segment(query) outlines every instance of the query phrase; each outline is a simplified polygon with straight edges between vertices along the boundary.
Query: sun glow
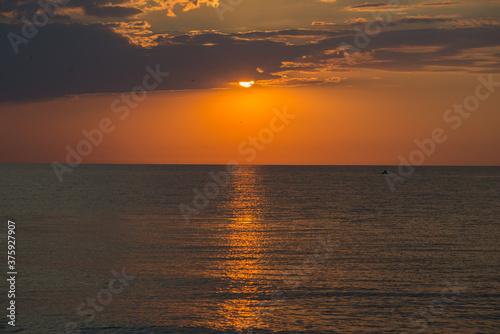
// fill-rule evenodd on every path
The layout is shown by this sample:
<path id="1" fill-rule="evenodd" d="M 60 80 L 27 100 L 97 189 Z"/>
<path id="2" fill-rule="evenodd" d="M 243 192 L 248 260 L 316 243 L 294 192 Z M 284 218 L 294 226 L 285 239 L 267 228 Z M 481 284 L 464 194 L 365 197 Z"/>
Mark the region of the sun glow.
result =
<path id="1" fill-rule="evenodd" d="M 239 84 L 243 87 L 247 88 L 251 87 L 254 83 L 254 81 L 251 81 L 247 82 L 239 82 Z"/>

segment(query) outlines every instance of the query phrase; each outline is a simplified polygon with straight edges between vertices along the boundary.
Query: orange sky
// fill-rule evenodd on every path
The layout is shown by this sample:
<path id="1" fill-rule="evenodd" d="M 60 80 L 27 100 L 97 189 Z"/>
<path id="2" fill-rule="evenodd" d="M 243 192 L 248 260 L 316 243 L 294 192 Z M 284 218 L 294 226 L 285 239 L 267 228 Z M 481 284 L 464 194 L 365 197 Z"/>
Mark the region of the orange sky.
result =
<path id="1" fill-rule="evenodd" d="M 44 10 L 36 0 L 11 1 L 0 10 L 0 49 L 0 121 L 1 163 L 66 163 L 68 152 L 75 150 L 73 161 L 86 163 L 224 164 L 231 160 L 255 164 L 284 164 L 399 165 L 402 159 L 413 160 L 430 147 L 417 165 L 500 165 L 499 103 L 500 99 L 500 3 L 495 0 L 440 1 L 436 0 L 393 1 L 341 0 L 271 0 L 233 1 L 229 10 L 225 1 L 211 0 L 135 0 L 83 1 L 69 2 L 44 14 L 48 22 L 39 22 Z M 128 96 L 138 84 L 152 87 L 144 100 L 132 107 L 117 99 Z M 37 31 L 27 36 L 24 17 L 31 20 L 38 16 Z M 275 111 L 285 109 L 296 117 L 281 125 Z M 92 144 L 81 132 L 101 127 Z M 472 113 L 458 109 L 455 105 L 477 103 Z M 480 76 L 494 83 L 477 91 Z M 428 142 L 434 131 L 442 132 L 440 143 Z M 250 89 L 239 86 L 238 81 L 255 81 Z M 423 149 L 415 140 L 427 143 Z"/>
<path id="2" fill-rule="evenodd" d="M 39 163 L 64 162 L 67 154 L 66 145 L 76 149 L 79 142 L 86 139 L 81 132 L 96 128 L 103 117 L 111 119 L 116 130 L 103 136 L 102 144 L 93 147 L 92 153 L 83 158 L 83 163 L 94 163 L 223 164 L 233 160 L 243 163 L 268 164 L 364 164 L 397 165 L 399 155 L 408 156 L 416 147 L 413 140 L 429 138 L 433 129 L 440 126 L 450 137 L 445 143 L 437 145 L 436 152 L 426 159 L 424 165 L 500 165 L 500 135 L 498 131 L 500 94 L 492 95 L 455 131 L 443 119 L 443 113 L 455 103 L 462 103 L 467 96 L 473 94 L 478 83 L 476 75 L 393 74 L 380 72 L 371 72 L 372 78 L 353 87 L 245 88 L 236 87 L 232 89 L 150 93 L 123 121 L 109 106 L 118 95 L 86 95 L 75 98 L 19 105 L 14 103 L 3 107 L 1 139 L 4 146 L 3 162 L 35 162 Z M 268 143 L 260 143 L 262 150 L 256 150 L 255 159 L 248 161 L 252 154 L 248 153 L 249 144 L 243 145 L 249 136 L 257 136 L 262 129 L 269 128 L 270 121 L 274 116 L 273 109 L 284 109 L 296 117 Z M 243 154 L 238 150 L 239 145 L 247 152 Z"/>

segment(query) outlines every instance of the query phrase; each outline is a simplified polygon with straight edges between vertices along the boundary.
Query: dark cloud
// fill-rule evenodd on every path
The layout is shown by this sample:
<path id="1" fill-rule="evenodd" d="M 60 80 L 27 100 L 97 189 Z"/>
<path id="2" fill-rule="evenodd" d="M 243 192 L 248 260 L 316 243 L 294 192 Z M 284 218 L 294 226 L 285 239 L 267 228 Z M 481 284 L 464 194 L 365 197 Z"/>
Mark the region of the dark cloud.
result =
<path id="1" fill-rule="evenodd" d="M 143 12 L 140 9 L 122 6 L 119 4 L 124 4 L 128 0 L 72 0 L 65 4 L 56 4 L 60 8 L 80 8 L 85 15 L 99 17 L 128 17 L 137 15 Z M 28 18 L 29 21 L 40 8 L 39 0 L 2 0 L 0 7 L 0 14 L 13 12 L 15 19 L 20 20 L 24 17 Z M 50 4 L 46 5 L 52 10 L 53 6 Z"/>
<path id="2" fill-rule="evenodd" d="M 355 9 L 362 8 L 371 8 L 386 7 L 387 5 L 387 3 L 367 3 L 363 4 L 351 6 L 349 8 Z"/>
<path id="3" fill-rule="evenodd" d="M 127 17 L 134 16 L 141 13 L 143 12 L 139 9 L 126 7 L 118 6 L 89 6 L 87 7 L 83 7 L 86 15 L 100 17 Z"/>
<path id="4" fill-rule="evenodd" d="M 370 56 L 367 60 L 354 64 L 353 67 L 357 67 L 395 71 L 419 71 L 429 69 L 429 66 L 437 66 L 446 67 L 450 70 L 466 70 L 473 67 L 478 71 L 486 70 L 492 66 L 482 64 L 486 55 L 478 50 L 477 57 L 460 57 L 463 51 L 469 51 L 475 49 L 500 46 L 500 41 L 497 37 L 500 33 L 500 27 L 482 27 L 480 28 L 439 29 L 397 30 L 384 32 L 373 38 L 368 46 L 360 51 Z M 340 40 L 336 38 L 321 42 L 336 45 Z"/>
<path id="5" fill-rule="evenodd" d="M 346 9 L 352 11 L 370 11 L 373 9 L 385 8 L 385 10 L 391 11 L 422 7 L 433 7 L 454 6 L 462 4 L 458 1 L 443 1 L 439 2 L 434 2 L 418 4 L 406 3 L 402 4 L 396 3 L 395 4 L 389 3 L 382 3 L 384 2 L 376 3 L 366 3 L 347 7 Z"/>
<path id="6" fill-rule="evenodd" d="M 337 36 L 344 35 L 350 31 L 346 30 L 342 31 L 338 30 L 333 31 L 331 30 L 309 29 L 283 29 L 285 30 L 269 31 L 257 31 L 247 32 L 234 34 L 231 36 L 235 36 L 247 38 L 264 38 L 286 36 L 330 36 L 332 37 Z"/>
<path id="7" fill-rule="evenodd" d="M 23 16 L 30 18 L 41 8 L 36 0 L 28 0 L 24 1 L 14 0 L 3 0 L 0 4 L 0 13 L 12 13 L 15 19 L 21 20 Z"/>
<path id="8" fill-rule="evenodd" d="M 446 1 L 442 2 L 439 2 L 425 3 L 418 5 L 424 7 L 441 6 L 451 6 L 461 4 L 461 2 L 457 1 Z"/>
<path id="9" fill-rule="evenodd" d="M 298 29 L 227 34 L 212 33 L 156 37 L 156 46 L 144 48 L 131 44 L 127 38 L 114 32 L 110 27 L 99 24 L 50 24 L 43 28 L 28 44 L 20 46 L 21 52 L 15 54 L 7 38 L 0 39 L 0 101 L 29 101 L 39 99 L 50 99 L 79 94 L 109 93 L 128 92 L 142 80 L 146 66 L 154 67 L 159 64 L 162 71 L 167 71 L 172 74 L 159 86 L 158 90 L 213 88 L 225 87 L 229 83 L 250 77 L 257 81 L 276 79 L 275 74 L 284 70 L 298 68 L 320 71 L 333 63 L 339 72 L 351 68 L 369 68 L 396 71 L 423 71 L 431 66 L 447 67 L 451 70 L 473 68 L 478 72 L 496 69 L 483 62 L 485 55 L 479 52 L 472 58 L 470 50 L 500 46 L 500 26 L 436 29 L 388 30 L 370 38 L 370 43 L 360 50 L 364 60 L 348 64 L 341 52 L 335 52 L 343 42 L 354 45 L 355 35 L 353 31 L 338 31 Z M 285 43 L 279 39 L 284 36 L 312 36 L 321 36 L 317 42 L 304 44 Z M 21 25 L 0 24 L 0 35 L 5 36 L 10 32 L 20 33 Z M 263 69 L 263 73 L 257 72 L 256 67 Z M 460 57 L 466 50 L 468 57 Z M 290 63 L 282 68 L 282 62 Z"/>
<path id="10" fill-rule="evenodd" d="M 220 34 L 211 34 L 195 36 L 178 36 L 167 39 L 163 38 L 164 45 L 159 45 L 151 49 L 146 49 L 131 45 L 126 37 L 113 33 L 110 29 L 99 24 L 88 25 L 76 24 L 51 24 L 40 30 L 38 35 L 26 45 L 21 45 L 22 50 L 16 55 L 6 38 L 0 39 L 0 101 L 26 101 L 40 99 L 49 99 L 76 94 L 109 93 L 127 92 L 140 83 L 145 73 L 145 67 L 160 64 L 161 70 L 172 73 L 158 89 L 183 89 L 220 87 L 246 76 L 258 77 L 262 79 L 271 79 L 270 74 L 261 74 L 256 71 L 257 66 L 263 69 L 268 73 L 279 70 L 282 60 L 292 60 L 307 52 L 299 47 L 286 48 L 284 44 L 270 41 L 257 41 L 231 40 L 232 37 Z M 5 36 L 11 31 L 20 33 L 21 26 L 0 24 L 0 35 Z M 216 42 L 214 46 L 203 45 Z"/>
<path id="11" fill-rule="evenodd" d="M 369 21 L 364 18 L 349 19 L 346 24 L 353 26 L 363 26 L 377 24 L 384 27 L 393 27 L 397 26 L 401 24 L 428 24 L 448 22 L 460 22 L 458 15 L 420 15 L 416 16 L 408 16 L 390 21 L 386 21 L 381 19 Z M 488 24 L 485 22 L 481 22 L 480 26 L 485 26 Z"/>
<path id="12" fill-rule="evenodd" d="M 52 20 L 59 21 L 69 21 L 71 20 L 70 16 L 66 15 L 62 15 L 56 14 L 52 19 Z"/>

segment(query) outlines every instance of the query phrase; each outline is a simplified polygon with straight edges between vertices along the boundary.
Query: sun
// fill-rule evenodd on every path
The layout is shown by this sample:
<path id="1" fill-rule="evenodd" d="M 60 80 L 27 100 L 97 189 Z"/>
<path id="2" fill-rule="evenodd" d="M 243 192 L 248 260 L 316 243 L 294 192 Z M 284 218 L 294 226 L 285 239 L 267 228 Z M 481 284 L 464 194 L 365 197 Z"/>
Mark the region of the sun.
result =
<path id="1" fill-rule="evenodd" d="M 247 88 L 251 87 L 254 83 L 254 81 L 251 81 L 247 82 L 239 82 L 239 84 L 243 87 Z"/>

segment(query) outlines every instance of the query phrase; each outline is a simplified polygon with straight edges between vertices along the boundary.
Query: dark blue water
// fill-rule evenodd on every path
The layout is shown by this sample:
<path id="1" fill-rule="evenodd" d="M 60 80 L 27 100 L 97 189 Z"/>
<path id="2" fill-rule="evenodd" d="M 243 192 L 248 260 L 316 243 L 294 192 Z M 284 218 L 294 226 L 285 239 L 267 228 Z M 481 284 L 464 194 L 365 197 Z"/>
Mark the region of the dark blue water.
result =
<path id="1" fill-rule="evenodd" d="M 287 166 L 242 166 L 233 174 L 218 180 L 220 185 L 211 184 L 193 205 L 194 195 L 215 181 L 210 174 L 224 171 L 226 166 L 81 165 L 60 184 L 49 165 L 0 165 L 1 180 L 2 252 L 6 253 L 5 240 L 8 219 L 15 221 L 17 246 L 16 327 L 9 326 L 4 315 L 0 321 L 1 331 L 26 333 L 140 333 L 500 333 L 499 236 L 500 200 L 500 167 L 421 167 L 392 193 L 379 167 Z M 6 289 L 2 285 L 2 308 L 7 305 Z M 183 217 L 179 209 L 180 204 L 191 215 Z"/>

